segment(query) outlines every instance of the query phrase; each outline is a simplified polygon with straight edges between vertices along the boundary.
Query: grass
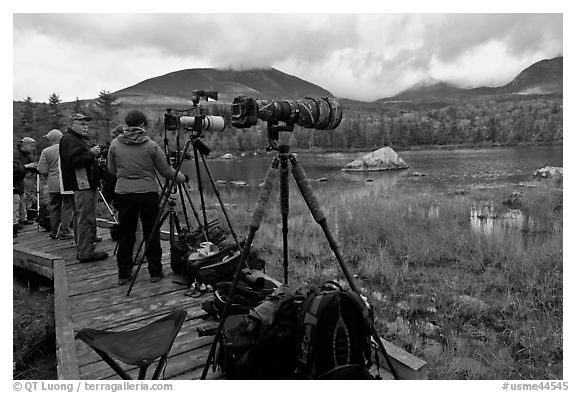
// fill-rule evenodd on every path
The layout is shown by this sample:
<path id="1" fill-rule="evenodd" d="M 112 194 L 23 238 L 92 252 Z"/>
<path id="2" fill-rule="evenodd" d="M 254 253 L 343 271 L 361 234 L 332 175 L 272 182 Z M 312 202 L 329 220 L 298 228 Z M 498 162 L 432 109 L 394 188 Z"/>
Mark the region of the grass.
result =
<path id="1" fill-rule="evenodd" d="M 318 194 L 318 198 L 345 260 L 376 311 L 376 323 L 383 337 L 428 362 L 430 379 L 562 379 L 563 344 L 562 245 L 562 188 L 553 183 L 541 183 L 533 187 L 509 186 L 471 189 L 463 195 L 453 192 L 438 193 L 432 190 L 423 190 L 417 195 L 404 194 L 400 191 L 375 187 L 362 196 Z M 320 228 L 314 221 L 300 196 L 293 190 L 290 197 L 289 234 L 290 283 L 319 284 L 328 279 L 344 278 Z M 501 203 L 514 191 L 521 192 L 521 211 L 547 225 L 534 225 L 528 219 L 519 230 L 504 230 L 496 236 L 489 232 L 473 232 L 470 223 L 470 208 L 492 203 L 495 213 L 501 216 L 508 208 Z M 280 213 L 276 202 L 272 202 L 253 244 L 267 261 L 268 274 L 282 278 L 282 238 Z M 237 233 L 247 233 L 251 209 L 229 208 Z"/>
<path id="2" fill-rule="evenodd" d="M 376 312 L 376 326 L 385 339 L 423 359 L 429 364 L 430 379 L 563 379 L 563 266 L 562 184 L 543 182 L 526 187 L 517 185 L 451 190 L 440 192 L 430 189 L 420 189 L 417 194 L 375 186 L 363 193 L 335 195 L 326 190 L 316 194 L 345 261 Z M 289 282 L 301 285 L 318 285 L 329 279 L 345 280 L 319 226 L 315 222 L 295 186 L 290 193 L 289 236 Z M 281 217 L 277 201 L 277 195 L 273 195 L 253 245 L 267 262 L 267 273 L 278 278 L 283 277 Z M 513 207 L 521 210 L 527 218 L 519 228 L 495 227 L 491 230 L 474 231 L 470 221 L 471 207 L 493 206 L 493 213 L 501 218 L 509 208 L 502 203 L 514 192 L 519 192 L 522 198 Z M 223 186 L 220 190 L 236 232 L 246 235 L 254 206 L 237 205 L 238 191 Z M 217 216 L 224 227 L 226 220 L 220 211 L 216 196 L 207 196 L 209 219 Z M 484 228 L 490 228 L 487 221 L 480 221 Z M 192 192 L 196 207 L 201 204 Z"/>
<path id="3" fill-rule="evenodd" d="M 13 379 L 29 379 L 42 380 L 57 379 L 56 366 L 55 332 L 54 319 L 54 305 L 52 295 L 35 292 L 29 292 L 25 289 L 14 286 L 13 291 L 13 358 L 14 366 Z"/>

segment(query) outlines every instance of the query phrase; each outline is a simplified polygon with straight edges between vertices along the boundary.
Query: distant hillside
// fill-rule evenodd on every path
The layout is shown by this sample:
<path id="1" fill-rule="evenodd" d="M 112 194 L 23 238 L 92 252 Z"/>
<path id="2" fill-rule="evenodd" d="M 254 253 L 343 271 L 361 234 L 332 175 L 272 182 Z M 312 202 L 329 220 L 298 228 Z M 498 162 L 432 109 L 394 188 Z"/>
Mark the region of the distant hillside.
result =
<path id="1" fill-rule="evenodd" d="M 461 88 L 445 82 L 439 81 L 420 83 L 392 97 L 376 100 L 376 102 L 383 103 L 404 101 L 415 102 L 446 101 L 455 101 L 459 100 L 532 94 L 563 94 L 563 56 L 551 59 L 543 60 L 530 66 L 524 70 L 508 84 L 500 87 L 483 87 L 467 89 Z"/>
<path id="2" fill-rule="evenodd" d="M 135 85 L 125 88 L 114 93 L 119 102 L 137 105 L 160 105 L 189 103 L 194 90 L 218 91 L 218 101 L 231 102 L 235 96 L 242 94 L 265 99 L 297 99 L 307 96 L 334 96 L 330 92 L 316 85 L 291 75 L 284 73 L 273 68 L 241 71 L 209 69 L 190 69 L 173 72 L 165 75 L 145 80 Z"/>
<path id="3" fill-rule="evenodd" d="M 563 57 L 558 57 L 553 59 L 543 60 L 536 63 L 522 71 L 513 81 L 503 87 L 506 92 L 518 94 L 538 94 L 563 93 Z"/>

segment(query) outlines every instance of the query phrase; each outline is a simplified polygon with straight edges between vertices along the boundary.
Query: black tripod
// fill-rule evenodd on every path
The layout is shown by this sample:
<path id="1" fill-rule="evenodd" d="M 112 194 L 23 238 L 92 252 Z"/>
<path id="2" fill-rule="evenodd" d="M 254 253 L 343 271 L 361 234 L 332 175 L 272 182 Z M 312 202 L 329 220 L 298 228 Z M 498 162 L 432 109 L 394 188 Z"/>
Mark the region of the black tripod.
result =
<path id="1" fill-rule="evenodd" d="M 337 260 L 352 290 L 361 295 L 360 289 L 356 284 L 341 255 L 336 242 L 327 224 L 326 218 L 314 194 L 309 181 L 302 167 L 294 154 L 290 153 L 290 148 L 288 144 L 278 146 L 271 142 L 271 148 L 278 151 L 278 155 L 272 161 L 266 175 L 250 225 L 240 262 L 235 272 L 234 278 L 226 300 L 202 374 L 200 379 L 205 379 L 211 362 L 215 354 L 216 347 L 221 337 L 223 324 L 228 314 L 231 301 L 234 297 L 240 277 L 241 270 L 250 249 L 256 232 L 259 228 L 264 215 L 265 209 L 270 196 L 275 178 L 280 172 L 280 207 L 282 218 L 284 283 L 288 282 L 288 248 L 287 244 L 288 226 L 288 166 L 290 162 L 292 174 L 307 206 L 316 222 L 320 225 Z M 384 357 L 394 378 L 398 379 L 397 375 L 380 337 L 377 332 L 372 321 L 368 320 L 372 335 Z M 269 121 L 268 126 L 268 135 L 277 135 L 277 130 L 273 130 L 274 125 Z"/>
<path id="2" fill-rule="evenodd" d="M 187 196 L 187 201 L 191 207 L 195 217 L 206 241 L 209 241 L 207 232 L 208 228 L 203 197 L 202 198 L 202 207 L 204 214 L 204 226 L 202 223 L 195 209 L 188 191 L 182 184 L 177 184 L 176 179 L 177 175 L 181 168 L 190 146 L 193 146 L 194 152 L 200 157 L 220 205 L 228 225 L 231 234 L 236 244 L 238 250 L 243 251 L 238 238 L 233 228 L 218 189 L 206 160 L 205 156 L 209 154 L 210 150 L 199 138 L 201 130 L 197 132 L 192 132 L 174 166 L 175 171 L 173 177 L 166 182 L 162 191 L 162 195 L 159 212 L 157 216 L 150 235 L 151 237 L 161 226 L 166 219 L 170 216 L 170 231 L 171 235 L 170 240 L 172 245 L 173 230 L 177 231 L 180 235 L 181 230 L 175 209 L 175 203 L 174 198 L 169 195 L 175 188 L 179 192 L 181 199 L 183 211 L 187 218 L 184 196 Z M 138 261 L 136 270 L 133 276 L 126 295 L 129 296 L 143 262 L 149 246 L 149 239 L 143 239 L 140 243 L 134 260 Z M 167 212 L 164 212 L 166 205 L 172 200 L 173 204 Z M 201 184 L 200 173 L 198 169 L 198 184 Z M 140 253 L 144 243 L 147 243 L 141 255 Z M 189 232 L 190 230 L 190 223 L 186 217 Z M 242 265 L 245 265 L 245 258 L 242 258 Z"/>

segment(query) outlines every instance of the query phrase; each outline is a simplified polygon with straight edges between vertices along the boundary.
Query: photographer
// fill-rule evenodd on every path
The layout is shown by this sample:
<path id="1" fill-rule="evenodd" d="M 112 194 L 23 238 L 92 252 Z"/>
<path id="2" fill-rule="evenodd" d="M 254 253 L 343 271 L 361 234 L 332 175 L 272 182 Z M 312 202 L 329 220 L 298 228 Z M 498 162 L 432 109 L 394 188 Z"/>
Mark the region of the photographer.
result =
<path id="1" fill-rule="evenodd" d="M 35 150 L 35 140 L 29 137 L 23 137 L 17 144 L 13 152 L 13 229 L 15 237 L 22 225 L 32 224 L 32 221 L 27 220 L 26 213 L 25 182 L 25 178 L 28 173 L 36 173 L 37 163 L 32 162 L 32 157 Z"/>
<path id="2" fill-rule="evenodd" d="M 73 191 L 77 215 L 74 223 L 77 240 L 78 259 L 81 263 L 105 260 L 108 256 L 108 252 L 96 251 L 95 244 L 97 240 L 96 207 L 100 177 L 98 166 L 98 160 L 101 150 L 99 146 L 88 147 L 88 127 L 92 118 L 79 113 L 73 113 L 70 118 L 67 131 L 60 141 L 59 150 L 60 167 L 64 191 Z"/>
<path id="3" fill-rule="evenodd" d="M 162 254 L 159 228 L 155 233 L 151 233 L 159 212 L 159 195 L 160 187 L 156 178 L 156 171 L 166 178 L 172 178 L 175 174 L 175 169 L 169 166 L 163 153 L 159 146 L 146 135 L 147 118 L 141 111 L 133 110 L 126 115 L 125 120 L 127 127 L 122 134 L 112 141 L 108 154 L 108 171 L 117 177 L 115 189 L 115 206 L 119 214 L 119 233 L 117 258 L 119 278 L 119 285 L 126 284 L 131 280 L 136 227 L 139 217 L 142 224 L 143 234 L 148 244 L 146 255 L 151 282 L 158 282 L 163 276 L 162 264 L 161 260 Z M 182 173 L 178 173 L 175 180 L 179 183 L 183 183 L 187 179 Z"/>
<path id="4" fill-rule="evenodd" d="M 61 188 L 61 180 L 59 154 L 59 143 L 63 136 L 62 132 L 57 129 L 53 129 L 44 136 L 47 140 L 50 146 L 44 149 L 41 153 L 37 170 L 47 181 L 47 189 L 49 196 L 50 224 L 51 232 L 49 238 L 56 239 L 69 240 L 75 238 L 70 230 L 75 209 L 73 191 L 64 192 Z"/>

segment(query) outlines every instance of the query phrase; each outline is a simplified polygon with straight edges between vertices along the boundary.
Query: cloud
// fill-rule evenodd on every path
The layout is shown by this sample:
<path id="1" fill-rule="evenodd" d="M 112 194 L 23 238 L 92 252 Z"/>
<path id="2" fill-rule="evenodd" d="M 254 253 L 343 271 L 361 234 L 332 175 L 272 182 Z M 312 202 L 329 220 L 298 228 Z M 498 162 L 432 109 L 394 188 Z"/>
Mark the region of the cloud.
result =
<path id="1" fill-rule="evenodd" d="M 95 97 L 100 89 L 117 90 L 139 82 L 144 79 L 187 68 L 207 67 L 246 68 L 271 66 L 319 85 L 342 97 L 371 100 L 394 94 L 427 77 L 446 80 L 465 86 L 505 82 L 526 67 L 540 59 L 562 55 L 562 14 L 208 14 L 14 14 L 14 99 L 22 99 L 31 94 L 32 86 L 37 85 L 43 98 L 60 89 L 62 98 L 67 99 Z"/>

